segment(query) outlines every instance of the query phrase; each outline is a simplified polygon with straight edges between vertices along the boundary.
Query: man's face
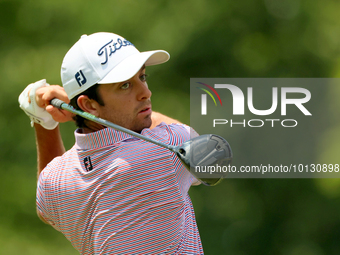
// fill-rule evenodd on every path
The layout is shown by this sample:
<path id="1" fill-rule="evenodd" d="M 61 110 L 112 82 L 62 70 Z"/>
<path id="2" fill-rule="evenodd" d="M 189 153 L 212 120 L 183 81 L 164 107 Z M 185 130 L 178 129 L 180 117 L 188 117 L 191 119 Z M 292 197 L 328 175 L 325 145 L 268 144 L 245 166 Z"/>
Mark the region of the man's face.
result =
<path id="1" fill-rule="evenodd" d="M 124 127 L 137 132 L 141 132 L 143 129 L 151 126 L 151 92 L 148 88 L 146 81 L 145 66 L 137 74 L 130 79 L 121 83 L 103 84 L 99 85 L 98 92 L 102 99 L 104 106 L 100 106 L 98 110 L 99 115 L 97 116 Z"/>

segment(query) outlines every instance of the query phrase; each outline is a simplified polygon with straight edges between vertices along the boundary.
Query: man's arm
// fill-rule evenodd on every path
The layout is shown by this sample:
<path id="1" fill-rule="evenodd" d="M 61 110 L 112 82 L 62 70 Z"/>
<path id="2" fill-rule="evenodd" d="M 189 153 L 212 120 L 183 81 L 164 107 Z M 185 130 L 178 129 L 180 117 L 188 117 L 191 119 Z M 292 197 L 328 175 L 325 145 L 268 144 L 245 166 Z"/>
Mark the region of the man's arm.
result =
<path id="1" fill-rule="evenodd" d="M 39 179 L 39 175 L 49 162 L 51 162 L 54 158 L 63 154 L 65 150 L 61 136 L 59 130 L 59 124 L 54 130 L 48 130 L 39 125 L 40 124 L 34 123 L 36 141 L 37 153 L 37 157 L 38 169 L 37 176 Z M 36 209 L 37 215 L 44 223 L 49 224 L 41 215 L 37 207 Z"/>
<path id="2" fill-rule="evenodd" d="M 160 113 L 156 112 L 153 111 L 151 116 L 152 122 L 152 124 L 150 128 L 151 129 L 155 127 L 161 123 L 161 122 L 165 122 L 167 124 L 175 124 L 173 123 L 183 124 L 180 121 L 173 119 L 164 115 Z"/>
<path id="3" fill-rule="evenodd" d="M 40 124 L 34 123 L 36 141 L 37 155 L 38 171 L 37 176 L 39 177 L 41 171 L 45 168 L 48 163 L 52 161 L 55 157 L 60 156 L 65 152 L 65 150 L 59 129 L 59 124 L 54 130 L 48 130 L 39 125 Z"/>
<path id="4" fill-rule="evenodd" d="M 37 178 L 39 178 L 40 174 L 47 165 L 50 162 L 56 157 L 61 156 L 65 151 L 62 139 L 58 125 L 55 129 L 51 130 L 46 129 L 42 126 L 40 124 L 34 123 L 37 153 Z M 58 122 L 64 122 L 72 120 L 72 116 L 70 113 L 58 109 L 49 104 L 50 100 L 54 98 L 58 98 L 67 102 L 69 101 L 65 92 L 62 87 L 58 86 L 50 86 L 37 89 L 35 92 L 35 100 L 38 106 L 44 108 L 47 112 L 51 114 L 54 120 Z M 37 215 L 44 223 L 49 224 L 42 216 L 37 207 L 36 209 Z"/>
<path id="5" fill-rule="evenodd" d="M 36 142 L 37 149 L 38 171 L 38 177 L 42 171 L 50 161 L 52 161 L 55 157 L 60 156 L 65 152 L 65 150 L 59 129 L 59 124 L 54 130 L 48 130 L 41 126 L 40 124 L 34 123 Z M 58 122 L 63 122 L 72 121 L 72 114 L 69 113 L 63 110 L 58 109 L 50 105 L 50 101 L 54 98 L 58 98 L 64 101 L 68 102 L 69 100 L 63 88 L 57 85 L 45 87 L 36 90 L 35 95 L 35 100 L 38 106 L 44 108 L 48 113 L 52 115 L 53 119 Z"/>
<path id="6" fill-rule="evenodd" d="M 40 124 L 34 123 L 36 142 L 38 167 L 37 172 L 38 179 L 41 173 L 48 163 L 56 157 L 62 155 L 65 151 L 65 149 L 62 141 L 57 122 L 64 122 L 72 120 L 72 115 L 68 113 L 55 108 L 49 104 L 51 99 L 58 98 L 67 102 L 69 101 L 67 96 L 63 88 L 59 86 L 49 86 L 46 82 L 46 80 L 41 80 L 31 84 L 29 84 L 19 96 L 19 102 L 20 106 L 30 118 L 32 122 L 37 122 Z M 41 215 L 37 207 L 37 214 L 43 222 L 47 223 Z M 52 116 L 52 118 L 47 116 Z"/>

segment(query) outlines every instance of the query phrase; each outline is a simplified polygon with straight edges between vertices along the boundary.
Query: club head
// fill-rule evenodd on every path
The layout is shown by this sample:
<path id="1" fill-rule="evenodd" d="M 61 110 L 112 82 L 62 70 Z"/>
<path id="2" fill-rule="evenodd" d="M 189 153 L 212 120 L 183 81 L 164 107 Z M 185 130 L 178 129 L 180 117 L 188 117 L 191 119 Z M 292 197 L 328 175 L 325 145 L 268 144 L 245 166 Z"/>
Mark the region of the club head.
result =
<path id="1" fill-rule="evenodd" d="M 189 171 L 198 179 L 204 184 L 208 186 L 213 186 L 220 182 L 226 175 L 226 169 L 231 163 L 233 155 L 231 148 L 229 144 L 224 138 L 217 135 L 211 134 L 202 135 L 189 140 L 181 145 L 176 147 L 176 153 L 179 158 Z"/>

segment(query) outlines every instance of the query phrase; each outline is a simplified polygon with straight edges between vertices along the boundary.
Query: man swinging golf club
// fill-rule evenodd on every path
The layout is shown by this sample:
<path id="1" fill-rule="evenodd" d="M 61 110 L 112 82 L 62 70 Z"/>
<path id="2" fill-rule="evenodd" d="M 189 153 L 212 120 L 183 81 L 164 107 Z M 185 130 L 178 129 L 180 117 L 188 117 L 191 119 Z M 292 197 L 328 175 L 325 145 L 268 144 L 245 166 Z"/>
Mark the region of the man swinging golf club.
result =
<path id="1" fill-rule="evenodd" d="M 159 113 L 152 112 L 150 99 L 151 93 L 146 82 L 145 67 L 166 62 L 169 58 L 169 54 L 163 50 L 140 52 L 130 42 L 118 35 L 111 33 L 96 33 L 88 36 L 84 35 L 67 53 L 62 63 L 61 74 L 63 86 L 50 86 L 43 80 L 29 85 L 21 94 L 19 98 L 20 106 L 30 117 L 35 128 L 36 134 L 38 157 L 37 212 L 41 218 L 63 234 L 81 254 L 202 254 L 203 250 L 191 201 L 188 192 L 191 185 L 199 183 L 183 165 L 175 154 L 166 149 L 124 133 L 71 114 L 50 105 L 50 101 L 54 98 L 70 103 L 76 108 L 167 144 L 179 145 L 190 139 L 194 131 L 187 126 Z M 75 132 L 75 145 L 65 153 L 57 122 L 71 121 L 74 117 L 78 128 Z"/>

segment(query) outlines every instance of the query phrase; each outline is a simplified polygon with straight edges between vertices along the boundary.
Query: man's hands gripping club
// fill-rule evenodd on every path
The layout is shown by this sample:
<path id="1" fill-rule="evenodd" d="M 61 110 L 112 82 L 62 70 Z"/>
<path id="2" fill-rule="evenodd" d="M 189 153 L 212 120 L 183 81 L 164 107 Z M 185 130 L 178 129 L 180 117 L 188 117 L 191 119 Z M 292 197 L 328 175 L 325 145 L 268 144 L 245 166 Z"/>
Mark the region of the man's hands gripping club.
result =
<path id="1" fill-rule="evenodd" d="M 59 122 L 64 122 L 71 121 L 73 114 L 63 110 L 58 109 L 49 104 L 53 98 L 57 98 L 65 102 L 69 102 L 67 95 L 63 88 L 57 85 L 49 85 L 44 79 L 28 85 L 20 95 L 19 100 L 20 108 L 30 117 L 32 127 L 35 122 L 39 124 L 46 129 L 51 130 L 56 128 Z"/>

